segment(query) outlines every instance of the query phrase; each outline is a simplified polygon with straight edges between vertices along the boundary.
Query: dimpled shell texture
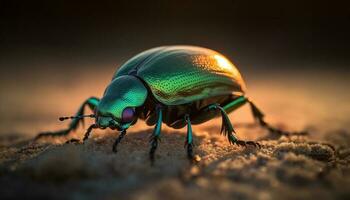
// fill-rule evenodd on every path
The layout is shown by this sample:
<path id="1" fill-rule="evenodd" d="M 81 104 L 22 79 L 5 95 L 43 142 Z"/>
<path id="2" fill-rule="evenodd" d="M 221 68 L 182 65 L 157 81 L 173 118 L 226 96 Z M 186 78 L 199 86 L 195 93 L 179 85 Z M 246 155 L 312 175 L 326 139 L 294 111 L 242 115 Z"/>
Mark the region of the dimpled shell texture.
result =
<path id="1" fill-rule="evenodd" d="M 105 116 L 112 116 L 120 120 L 121 120 L 124 109 L 128 107 L 137 107 L 143 105 L 147 97 L 147 89 L 139 79 L 133 76 L 121 76 L 116 78 L 110 83 L 105 92 L 99 104 L 97 109 L 100 115 Z"/>
<path id="2" fill-rule="evenodd" d="M 146 82 L 148 86 L 157 100 L 166 105 L 178 105 L 185 104 L 204 99 L 217 96 L 233 94 L 239 96 L 243 95 L 245 90 L 245 84 L 240 73 L 237 69 L 227 58 L 215 51 L 201 47 L 189 46 L 165 46 L 148 50 L 137 55 L 125 63 L 121 67 L 116 73 L 114 78 L 128 74 L 135 74 Z"/>

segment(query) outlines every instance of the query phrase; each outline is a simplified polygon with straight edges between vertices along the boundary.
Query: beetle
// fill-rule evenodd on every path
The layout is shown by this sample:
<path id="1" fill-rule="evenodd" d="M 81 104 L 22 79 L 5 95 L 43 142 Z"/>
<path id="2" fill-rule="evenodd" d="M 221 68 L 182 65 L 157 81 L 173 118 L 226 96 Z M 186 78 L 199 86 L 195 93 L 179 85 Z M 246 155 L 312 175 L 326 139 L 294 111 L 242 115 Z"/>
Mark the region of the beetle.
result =
<path id="1" fill-rule="evenodd" d="M 284 133 L 265 122 L 263 114 L 245 94 L 246 88 L 245 83 L 239 71 L 227 58 L 216 51 L 201 47 L 191 46 L 162 46 L 145 51 L 133 57 L 122 65 L 113 76 L 111 83 L 107 87 L 102 98 L 90 97 L 81 105 L 75 116 L 67 117 L 61 117 L 60 120 L 73 119 L 67 129 L 55 132 L 48 132 L 39 134 L 36 139 L 46 136 L 65 136 L 77 128 L 79 123 L 85 117 L 95 118 L 95 123 L 89 126 L 82 141 L 87 140 L 92 130 L 98 128 L 103 129 L 108 128 L 120 131 L 120 135 L 114 142 L 112 150 L 117 153 L 117 146 L 126 134 L 126 130 L 140 119 L 145 120 L 146 124 L 155 127 L 150 139 L 150 149 L 149 154 L 152 164 L 161 134 L 162 122 L 173 128 L 178 129 L 187 126 L 187 133 L 185 143 L 188 159 L 193 161 L 193 145 L 192 124 L 201 124 L 221 114 L 222 120 L 221 133 L 226 136 L 230 144 L 235 144 L 241 146 L 252 145 L 260 148 L 259 142 L 239 140 L 236 136 L 233 126 L 227 114 L 247 103 L 250 104 L 253 116 L 260 125 L 274 132 Z M 94 113 L 89 115 L 84 115 L 85 106 L 89 107 Z"/>

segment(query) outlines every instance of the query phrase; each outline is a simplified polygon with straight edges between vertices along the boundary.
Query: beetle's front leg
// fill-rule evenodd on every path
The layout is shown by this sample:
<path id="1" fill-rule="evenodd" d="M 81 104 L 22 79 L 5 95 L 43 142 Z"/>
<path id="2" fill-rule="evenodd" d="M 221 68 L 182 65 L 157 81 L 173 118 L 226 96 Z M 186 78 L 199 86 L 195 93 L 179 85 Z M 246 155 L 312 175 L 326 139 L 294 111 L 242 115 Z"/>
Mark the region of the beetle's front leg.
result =
<path id="1" fill-rule="evenodd" d="M 80 140 L 75 138 L 71 139 L 65 142 L 69 144 L 70 143 L 76 143 L 74 144 L 84 143 L 88 138 L 89 137 L 92 130 L 97 128 L 99 127 L 95 124 L 91 124 L 93 125 L 90 125 L 84 135 L 83 141 Z"/>
<path id="2" fill-rule="evenodd" d="M 152 165 L 154 164 L 155 156 L 155 152 L 158 146 L 158 142 L 160 141 L 161 128 L 162 122 L 162 109 L 161 105 L 157 105 L 156 107 L 157 119 L 156 125 L 154 130 L 150 138 L 150 142 L 151 148 L 149 153 L 150 157 L 150 160 Z"/>
<path id="3" fill-rule="evenodd" d="M 115 141 L 113 145 L 112 151 L 116 153 L 117 151 L 117 147 L 118 145 L 126 134 L 126 130 L 123 130 Z"/>
<path id="4" fill-rule="evenodd" d="M 54 132 L 47 132 L 41 133 L 36 136 L 34 140 L 37 140 L 44 137 L 57 137 L 64 136 L 68 135 L 71 131 L 76 130 L 79 124 L 79 122 L 84 123 L 84 119 L 82 118 L 74 118 L 69 125 L 70 126 L 66 129 Z M 85 106 L 87 106 L 93 111 L 97 106 L 100 100 L 101 99 L 99 99 L 95 97 L 90 97 L 81 105 L 77 113 L 76 112 L 76 116 L 80 116 L 84 114 L 84 110 Z M 74 140 L 69 140 L 71 141 L 75 140 L 73 139 Z"/>
<path id="5" fill-rule="evenodd" d="M 235 144 L 239 146 L 243 146 L 250 145 L 261 148 L 260 147 L 260 144 L 256 142 L 252 141 L 250 141 L 238 140 L 236 136 L 234 135 L 235 133 L 234 129 L 226 112 L 224 111 L 226 110 L 219 105 L 217 104 L 213 104 L 208 107 L 208 110 L 219 110 L 221 114 L 222 118 L 222 122 L 221 133 L 226 136 L 231 144 Z"/>

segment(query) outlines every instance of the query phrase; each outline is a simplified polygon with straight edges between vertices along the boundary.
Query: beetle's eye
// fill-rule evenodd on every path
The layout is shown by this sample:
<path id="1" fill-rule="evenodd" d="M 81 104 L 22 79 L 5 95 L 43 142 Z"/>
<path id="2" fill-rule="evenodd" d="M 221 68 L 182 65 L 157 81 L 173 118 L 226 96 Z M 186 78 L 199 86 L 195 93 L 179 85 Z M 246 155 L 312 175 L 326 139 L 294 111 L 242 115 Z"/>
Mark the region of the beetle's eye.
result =
<path id="1" fill-rule="evenodd" d="M 122 117 L 122 122 L 131 122 L 134 118 L 134 116 L 135 112 L 133 108 L 126 108 L 123 110 Z"/>

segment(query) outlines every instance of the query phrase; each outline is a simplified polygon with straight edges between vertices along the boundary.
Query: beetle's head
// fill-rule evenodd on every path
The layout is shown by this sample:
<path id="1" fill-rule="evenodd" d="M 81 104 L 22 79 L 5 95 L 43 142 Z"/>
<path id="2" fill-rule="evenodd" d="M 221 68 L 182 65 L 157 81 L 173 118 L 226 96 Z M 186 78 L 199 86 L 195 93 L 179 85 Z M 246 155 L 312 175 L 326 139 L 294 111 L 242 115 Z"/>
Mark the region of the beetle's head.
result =
<path id="1" fill-rule="evenodd" d="M 104 94 L 95 111 L 96 122 L 96 126 L 103 129 L 108 128 L 120 130 L 125 130 L 135 123 L 137 119 L 136 112 L 135 113 L 136 108 L 143 105 L 147 97 L 148 93 L 146 88 L 142 82 L 138 78 L 131 76 L 125 75 L 114 79 L 111 83 L 106 89 Z"/>

